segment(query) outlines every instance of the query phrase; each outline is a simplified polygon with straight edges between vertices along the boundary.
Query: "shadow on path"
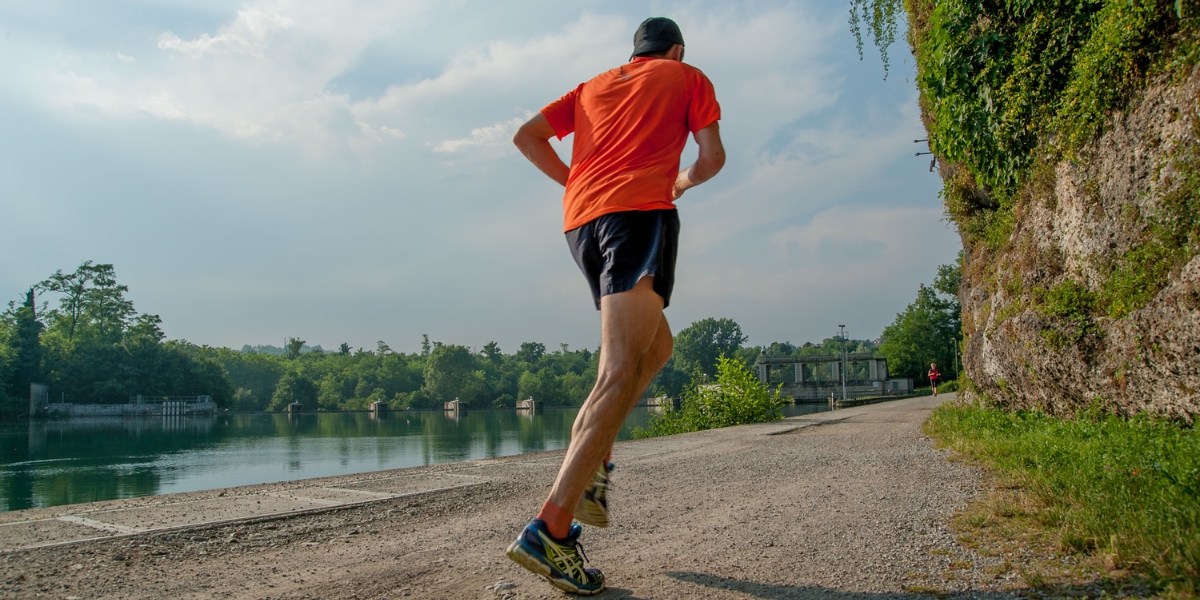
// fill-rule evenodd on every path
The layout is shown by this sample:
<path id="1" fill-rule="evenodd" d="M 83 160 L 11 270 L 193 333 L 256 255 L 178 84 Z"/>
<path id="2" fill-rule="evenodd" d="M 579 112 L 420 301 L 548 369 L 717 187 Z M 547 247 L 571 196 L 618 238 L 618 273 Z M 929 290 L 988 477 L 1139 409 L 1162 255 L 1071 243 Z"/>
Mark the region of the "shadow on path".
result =
<path id="1" fill-rule="evenodd" d="M 921 598 L 968 598 L 982 600 L 1010 600 L 1014 598 L 1095 598 L 1100 596 L 1102 588 L 1100 584 L 1071 586 L 1054 586 L 1010 592 L 987 591 L 941 592 L 931 589 L 928 593 L 912 592 L 901 592 L 879 593 L 841 591 L 818 586 L 790 586 L 767 584 L 694 572 L 667 571 L 667 576 L 679 581 L 710 588 L 737 592 L 755 598 L 776 600 L 789 599 L 868 600 L 897 600 Z M 1151 598 L 1154 594 L 1146 590 L 1127 590 L 1117 597 L 1135 598 Z M 614 598 L 635 598 L 628 590 L 614 589 Z"/>

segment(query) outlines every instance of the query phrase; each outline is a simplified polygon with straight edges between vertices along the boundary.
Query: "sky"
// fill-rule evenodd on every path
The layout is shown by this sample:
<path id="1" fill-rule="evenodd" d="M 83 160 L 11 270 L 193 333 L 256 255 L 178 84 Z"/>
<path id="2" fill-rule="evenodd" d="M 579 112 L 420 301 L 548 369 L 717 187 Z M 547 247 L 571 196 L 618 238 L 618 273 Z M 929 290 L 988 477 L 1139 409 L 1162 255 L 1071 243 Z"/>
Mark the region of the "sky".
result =
<path id="1" fill-rule="evenodd" d="M 844 323 L 854 339 L 875 338 L 957 252 L 960 241 L 939 200 L 940 178 L 915 151 L 924 151 L 912 57 L 903 42 L 891 47 L 889 76 L 868 41 L 861 62 L 848 23 L 848 2 L 808 1 L 691 2 L 318 0 L 108 0 L 104 3 L 54 0 L 0 0 L 0 280 L 0 298 L 6 302 L 59 269 L 69 272 L 85 260 L 112 264 L 138 311 L 161 315 L 167 336 L 215 346 L 275 344 L 296 336 L 312 345 L 374 348 L 380 339 L 399 351 L 418 351 L 422 337 L 479 348 L 493 340 L 509 353 L 526 341 L 594 348 L 599 341 L 599 316 L 562 236 L 561 189 L 524 160 L 509 141 L 518 124 L 580 83 L 629 59 L 635 27 L 647 16 L 673 17 L 685 34 L 687 62 L 704 71 L 716 88 L 728 161 L 720 175 L 678 200 L 682 229 L 675 293 L 666 314 L 675 331 L 705 317 L 733 318 L 754 343 L 820 341 Z M 572 137 L 554 145 L 567 160 Z M 695 144 L 689 140 L 683 164 L 695 159 Z"/>

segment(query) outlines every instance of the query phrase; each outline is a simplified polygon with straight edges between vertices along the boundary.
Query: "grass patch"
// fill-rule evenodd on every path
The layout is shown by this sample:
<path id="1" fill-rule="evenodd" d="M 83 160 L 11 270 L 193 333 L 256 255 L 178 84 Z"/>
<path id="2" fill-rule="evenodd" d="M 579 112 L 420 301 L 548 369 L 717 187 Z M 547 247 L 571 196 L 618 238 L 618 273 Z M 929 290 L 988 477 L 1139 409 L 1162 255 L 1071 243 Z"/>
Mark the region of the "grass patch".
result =
<path id="1" fill-rule="evenodd" d="M 1200 431 L 1180 424 L 1143 416 L 1128 419 L 1092 410 L 1071 419 L 1058 419 L 1035 411 L 1008 412 L 984 407 L 944 405 L 933 411 L 925 430 L 939 442 L 994 469 L 1007 484 L 960 518 L 961 524 L 975 535 L 994 533 L 1023 547 L 1053 547 L 1057 552 L 1094 558 L 1113 571 L 1144 575 L 1154 587 L 1176 597 L 1196 597 L 1200 589 Z M 1034 569 L 1020 574 L 1032 588 L 1046 585 L 1046 571 Z"/>

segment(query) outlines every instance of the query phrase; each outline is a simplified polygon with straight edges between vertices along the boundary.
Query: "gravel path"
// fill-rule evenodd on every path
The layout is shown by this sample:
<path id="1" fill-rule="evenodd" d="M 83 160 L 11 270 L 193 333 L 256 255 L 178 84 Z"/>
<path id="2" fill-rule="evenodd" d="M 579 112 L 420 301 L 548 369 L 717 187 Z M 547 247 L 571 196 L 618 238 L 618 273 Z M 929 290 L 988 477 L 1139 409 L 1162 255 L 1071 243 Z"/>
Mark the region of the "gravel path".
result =
<path id="1" fill-rule="evenodd" d="M 905 400 L 762 424 L 618 444 L 610 503 L 615 525 L 607 530 L 587 529 L 582 540 L 592 564 L 605 570 L 610 588 L 604 598 L 915 598 L 925 590 L 986 599 L 1011 597 L 996 590 L 1012 583 L 986 574 L 999 560 L 982 557 L 956 543 L 948 518 L 976 494 L 981 479 L 976 469 L 950 461 L 919 432 L 922 421 L 944 397 Z M 476 485 L 327 512 L 248 523 L 200 527 L 0 554 L 0 598 L 192 598 L 563 598 L 563 594 L 508 561 L 502 551 L 545 498 L 562 453 L 554 452 L 403 471 L 478 478 Z"/>

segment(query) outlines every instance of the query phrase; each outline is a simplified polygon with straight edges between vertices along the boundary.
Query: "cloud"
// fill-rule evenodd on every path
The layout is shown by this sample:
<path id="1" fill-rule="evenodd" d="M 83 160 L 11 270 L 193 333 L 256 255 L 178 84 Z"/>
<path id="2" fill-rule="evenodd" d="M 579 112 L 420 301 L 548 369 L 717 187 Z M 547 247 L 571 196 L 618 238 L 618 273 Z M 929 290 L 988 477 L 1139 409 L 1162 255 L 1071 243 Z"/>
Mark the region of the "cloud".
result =
<path id="1" fill-rule="evenodd" d="M 246 54 L 259 59 L 265 58 L 264 52 L 271 37 L 275 34 L 292 28 L 295 24 L 295 20 L 276 14 L 267 14 L 257 9 L 239 11 L 237 17 L 230 26 L 214 37 L 206 33 L 191 42 L 184 41 L 170 31 L 160 35 L 157 47 L 164 50 L 172 50 L 186 54 L 197 55 L 228 52 Z"/>
<path id="2" fill-rule="evenodd" d="M 482 127 L 473 129 L 469 137 L 465 138 L 443 141 L 434 147 L 435 152 L 448 153 L 456 153 L 472 147 L 492 147 L 501 146 L 508 147 L 511 139 L 518 127 L 526 121 L 533 113 L 528 113 L 523 117 L 517 117 Z"/>
<path id="3" fill-rule="evenodd" d="M 403 128 L 387 123 L 371 123 L 364 132 L 352 115 L 350 98 L 329 88 L 332 80 L 352 69 L 368 44 L 395 34 L 409 19 L 425 9 L 425 2 L 410 1 L 360 0 L 333 8 L 312 0 L 267 0 L 245 3 L 233 18 L 215 30 L 186 39 L 169 30 L 159 34 L 153 53 L 136 60 L 119 53 L 118 58 L 135 68 L 112 72 L 82 56 L 72 59 L 72 67 L 50 75 L 49 104 L 67 111 L 86 106 L 123 119 L 143 115 L 164 119 L 188 121 L 231 137 L 262 143 L 288 143 L 319 154 L 341 151 L 363 142 L 404 139 Z"/>
<path id="4" fill-rule="evenodd" d="M 685 251 L 702 252 L 744 232 L 756 228 L 807 217 L 845 198 L 870 191 L 887 194 L 888 179 L 880 175 L 888 165 L 907 154 L 913 134 L 920 131 L 914 108 L 907 107 L 881 119 L 863 120 L 853 124 L 840 117 L 818 127 L 798 129 L 785 146 L 774 152 L 764 152 L 752 161 L 747 173 L 724 189 L 712 192 L 694 205 L 695 213 L 701 217 L 700 233 Z M 735 212 L 727 209 L 732 205 L 739 207 Z"/>
<path id="5" fill-rule="evenodd" d="M 83 40 L 56 22 L 9 44 L 17 49 L 0 58 L 12 76 L 0 83 L 0 98 L 38 118 L 13 118 L 10 197 L 80 216 L 63 227 L 63 254 L 104 258 L 141 277 L 138 290 L 152 288 L 174 335 L 239 346 L 299 333 L 324 344 L 419 341 L 419 332 L 457 331 L 468 345 L 496 338 L 505 348 L 529 339 L 594 346 L 596 328 L 587 293 L 561 240 L 561 189 L 521 158 L 507 141 L 521 121 L 591 76 L 625 62 L 643 7 L 592 3 L 588 14 L 570 3 L 360 0 L 332 4 L 315 0 L 224 0 L 234 7 L 159 11 L 136 22 L 116 11 L 83 12 L 79 19 L 110 18 L 102 36 Z M 787 328 L 823 313 L 895 314 L 937 263 L 952 261 L 955 237 L 940 220 L 936 177 L 910 165 L 912 139 L 922 137 L 912 84 L 860 68 L 841 10 L 813 0 L 720 3 L 701 0 L 675 12 L 688 40 L 687 59 L 714 80 L 729 160 L 720 176 L 682 198 L 683 248 L 672 322 L 678 326 L 709 316 L 735 317 L 757 340 L 813 337 Z M 172 244 L 181 237 L 227 240 L 216 247 Z M 142 253 L 146 232 L 156 232 L 162 252 Z M 70 266 L 35 257 L 37 273 Z M 29 284 L 14 275 L 0 280 L 12 290 Z M 14 249 L 37 242 L 26 236 L 7 241 Z M 571 140 L 554 145 L 566 158 Z M 202 293 L 224 279 L 235 284 Z"/>

